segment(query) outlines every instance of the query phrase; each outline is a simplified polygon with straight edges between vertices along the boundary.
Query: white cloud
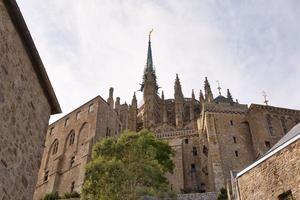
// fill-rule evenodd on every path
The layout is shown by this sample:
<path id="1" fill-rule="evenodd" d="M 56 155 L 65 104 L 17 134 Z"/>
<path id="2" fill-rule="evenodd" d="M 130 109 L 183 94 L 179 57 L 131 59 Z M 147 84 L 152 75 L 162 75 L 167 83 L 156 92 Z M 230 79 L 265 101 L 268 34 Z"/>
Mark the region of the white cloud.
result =
<path id="1" fill-rule="evenodd" d="M 82 0 L 53 0 L 49 1 L 29 0 L 18 0 L 19 4 L 47 70 L 63 110 L 65 114 L 97 95 L 107 98 L 109 86 L 115 87 L 115 96 L 120 96 L 123 101 L 130 102 L 133 92 L 139 89 L 144 65 L 146 61 L 147 41 L 147 32 L 154 27 L 152 43 L 153 57 L 156 66 L 159 85 L 164 89 L 166 97 L 172 98 L 175 74 L 179 73 L 185 95 L 190 97 L 192 88 L 198 91 L 203 85 L 204 77 L 208 76 L 216 95 L 216 80 L 220 80 L 225 94 L 226 88 L 230 88 L 234 97 L 239 99 L 240 103 L 262 103 L 263 99 L 261 94 L 262 90 L 266 90 L 270 97 L 270 104 L 278 106 L 296 108 L 300 108 L 300 95 L 297 89 L 300 84 L 300 40 L 298 36 L 300 29 L 298 21 L 300 14 L 300 6 L 298 1 L 272 1 L 272 5 L 261 1 L 188 1 L 172 0 L 156 1 Z M 138 97 L 140 101 L 142 96 L 139 92 Z"/>

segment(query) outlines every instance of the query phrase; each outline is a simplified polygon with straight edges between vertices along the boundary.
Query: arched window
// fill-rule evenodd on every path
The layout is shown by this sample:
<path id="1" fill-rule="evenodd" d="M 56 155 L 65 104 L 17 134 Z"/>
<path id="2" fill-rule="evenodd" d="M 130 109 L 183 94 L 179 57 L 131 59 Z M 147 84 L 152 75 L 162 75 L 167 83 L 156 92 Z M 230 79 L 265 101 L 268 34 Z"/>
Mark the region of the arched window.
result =
<path id="1" fill-rule="evenodd" d="M 58 140 L 55 140 L 53 144 L 53 148 L 52 153 L 53 155 L 57 153 L 58 151 L 58 147 L 59 143 Z"/>
<path id="2" fill-rule="evenodd" d="M 69 138 L 69 145 L 70 145 L 74 144 L 75 138 L 75 132 L 74 131 L 70 133 Z"/>

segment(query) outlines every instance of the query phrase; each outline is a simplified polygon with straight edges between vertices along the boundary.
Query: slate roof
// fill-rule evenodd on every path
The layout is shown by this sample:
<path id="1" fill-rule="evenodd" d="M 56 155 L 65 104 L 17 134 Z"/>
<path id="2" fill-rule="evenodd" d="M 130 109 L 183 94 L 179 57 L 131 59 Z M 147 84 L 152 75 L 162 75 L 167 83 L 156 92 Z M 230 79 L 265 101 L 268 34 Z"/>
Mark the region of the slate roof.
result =
<path id="1" fill-rule="evenodd" d="M 293 138 L 297 136 L 298 135 L 300 135 L 300 124 L 299 124 L 294 127 L 281 139 L 267 152 L 267 154 L 272 152 L 273 151 L 277 148 L 289 141 Z"/>
<path id="2" fill-rule="evenodd" d="M 217 96 L 213 101 L 213 102 L 218 103 L 233 103 L 232 100 L 221 95 Z"/>

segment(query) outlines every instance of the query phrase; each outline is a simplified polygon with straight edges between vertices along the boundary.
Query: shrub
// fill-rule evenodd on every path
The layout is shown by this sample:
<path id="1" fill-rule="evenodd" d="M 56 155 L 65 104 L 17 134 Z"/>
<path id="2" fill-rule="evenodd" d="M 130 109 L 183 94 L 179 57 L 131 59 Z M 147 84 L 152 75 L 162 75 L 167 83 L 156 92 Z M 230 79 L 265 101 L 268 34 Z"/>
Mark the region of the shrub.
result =
<path id="1" fill-rule="evenodd" d="M 227 191 L 225 188 L 221 188 L 220 191 L 219 195 L 218 196 L 218 200 L 228 200 Z"/>
<path id="2" fill-rule="evenodd" d="M 49 193 L 44 196 L 45 197 L 40 200 L 58 200 L 59 198 L 59 196 L 57 192 L 53 193 Z"/>
<path id="3" fill-rule="evenodd" d="M 79 198 L 80 196 L 81 195 L 77 192 L 76 191 L 72 192 L 68 193 L 70 192 L 68 192 L 64 194 L 64 198 L 68 199 L 71 198 Z"/>

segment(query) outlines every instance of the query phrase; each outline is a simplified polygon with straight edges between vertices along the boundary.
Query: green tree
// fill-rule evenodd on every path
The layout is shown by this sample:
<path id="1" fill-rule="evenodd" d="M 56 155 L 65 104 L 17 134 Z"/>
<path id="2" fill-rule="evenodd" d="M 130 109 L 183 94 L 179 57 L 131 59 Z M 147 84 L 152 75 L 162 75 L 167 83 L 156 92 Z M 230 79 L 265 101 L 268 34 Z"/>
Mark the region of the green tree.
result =
<path id="1" fill-rule="evenodd" d="M 219 195 L 218 196 L 218 200 L 228 200 L 227 190 L 225 188 L 221 188 L 220 191 Z"/>
<path id="2" fill-rule="evenodd" d="M 174 153 L 171 147 L 164 141 L 157 139 L 154 134 L 146 130 L 143 130 L 138 133 L 132 132 L 124 132 L 118 139 L 114 138 L 108 138 L 96 143 L 93 149 L 92 161 L 86 166 L 85 180 L 82 191 L 82 199 L 87 200 L 135 200 L 144 195 L 162 196 L 168 192 L 170 187 L 167 179 L 164 175 L 168 172 L 172 172 L 174 168 L 174 164 L 172 160 Z"/>

